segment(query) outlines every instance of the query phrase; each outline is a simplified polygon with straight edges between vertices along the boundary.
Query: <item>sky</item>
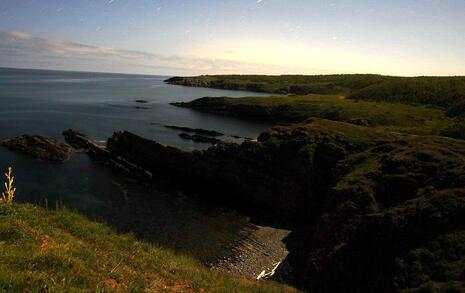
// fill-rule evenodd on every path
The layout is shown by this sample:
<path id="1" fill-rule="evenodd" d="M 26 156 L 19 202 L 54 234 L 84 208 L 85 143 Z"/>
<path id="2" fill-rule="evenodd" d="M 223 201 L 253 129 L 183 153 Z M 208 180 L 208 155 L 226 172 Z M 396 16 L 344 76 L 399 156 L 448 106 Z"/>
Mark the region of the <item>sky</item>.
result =
<path id="1" fill-rule="evenodd" d="M 212 0 L 0 0 L 0 67 L 10 67 L 178 75 L 249 73 L 260 74 L 301 74 L 368 73 L 409 76 L 416 75 L 465 75 L 465 0 L 459 0 Z"/>

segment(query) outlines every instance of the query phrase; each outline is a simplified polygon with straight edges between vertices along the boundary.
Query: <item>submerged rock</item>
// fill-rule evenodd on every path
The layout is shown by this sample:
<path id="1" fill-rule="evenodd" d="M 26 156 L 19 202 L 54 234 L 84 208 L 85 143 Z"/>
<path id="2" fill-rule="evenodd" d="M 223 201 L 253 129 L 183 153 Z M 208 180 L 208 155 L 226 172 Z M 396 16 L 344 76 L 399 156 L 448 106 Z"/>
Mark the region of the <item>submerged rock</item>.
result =
<path id="1" fill-rule="evenodd" d="M 191 135 L 186 133 L 182 133 L 178 135 L 180 136 L 180 137 L 187 140 L 191 140 L 197 142 L 204 143 L 217 144 L 221 142 L 221 140 L 214 138 L 201 135 L 197 134 Z"/>
<path id="2" fill-rule="evenodd" d="M 2 140 L 0 141 L 0 145 L 7 147 L 11 150 L 19 151 L 32 156 L 37 159 L 58 162 L 62 162 L 66 160 L 71 156 L 72 150 L 70 146 L 66 144 L 61 143 L 56 140 L 48 138 L 38 135 L 20 135 L 15 138 Z"/>
<path id="3" fill-rule="evenodd" d="M 147 100 L 143 100 L 139 99 L 140 100 L 135 100 L 136 103 L 141 103 L 144 104 L 149 102 Z"/>
<path id="4" fill-rule="evenodd" d="M 219 136 L 223 136 L 224 134 L 220 132 L 218 132 L 214 130 L 209 130 L 198 128 L 193 128 L 177 126 L 165 125 L 165 127 L 170 129 L 183 131 L 184 132 L 189 132 L 194 133 L 200 135 L 211 136 L 215 137 Z"/>

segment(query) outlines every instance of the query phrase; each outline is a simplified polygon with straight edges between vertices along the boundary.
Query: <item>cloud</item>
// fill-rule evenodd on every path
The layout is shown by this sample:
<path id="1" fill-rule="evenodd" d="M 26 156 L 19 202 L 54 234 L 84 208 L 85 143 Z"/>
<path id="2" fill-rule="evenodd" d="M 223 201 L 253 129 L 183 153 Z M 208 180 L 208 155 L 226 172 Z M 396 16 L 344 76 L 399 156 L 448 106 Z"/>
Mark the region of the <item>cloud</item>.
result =
<path id="1" fill-rule="evenodd" d="M 273 65 L 217 59 L 199 58 L 187 56 L 166 56 L 144 51 L 128 50 L 82 44 L 64 40 L 38 37 L 22 32 L 0 31 L 0 67 L 15 67 L 72 70 L 117 72 L 163 74 L 170 75 L 209 74 L 216 73 L 220 74 L 233 73 L 281 73 L 292 69 Z"/>

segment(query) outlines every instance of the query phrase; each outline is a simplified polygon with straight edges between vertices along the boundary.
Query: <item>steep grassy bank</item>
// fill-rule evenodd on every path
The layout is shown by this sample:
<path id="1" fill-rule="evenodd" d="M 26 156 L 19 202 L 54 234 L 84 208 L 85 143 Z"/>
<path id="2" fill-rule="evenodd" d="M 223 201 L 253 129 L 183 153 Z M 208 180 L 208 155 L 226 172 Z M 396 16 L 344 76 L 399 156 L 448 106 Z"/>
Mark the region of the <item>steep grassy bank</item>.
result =
<path id="1" fill-rule="evenodd" d="M 84 217 L 63 209 L 50 211 L 27 204 L 0 205 L 0 292 L 295 292 L 291 288 L 268 282 L 254 282 L 233 278 L 227 275 L 214 272 L 204 267 L 197 261 L 186 256 L 176 254 L 165 248 L 138 241 L 131 235 L 119 234 L 107 226 L 89 221 Z"/>
<path id="2" fill-rule="evenodd" d="M 465 142 L 444 137 L 407 135 L 346 123 L 318 119 L 295 125 L 275 127 L 270 131 L 261 135 L 256 143 L 232 144 L 221 144 L 199 152 L 186 152 L 126 133 L 117 133 L 108 141 L 108 150 L 138 164 L 160 176 L 182 185 L 204 190 L 203 194 L 211 199 L 246 208 L 250 214 L 265 213 L 274 221 L 290 226 L 306 223 L 312 227 L 304 231 L 306 239 L 292 245 L 289 259 L 295 268 L 300 285 L 312 292 L 396 292 L 414 290 L 422 292 L 459 292 L 464 290 L 465 264 L 465 221 L 463 215 L 465 211 Z"/>

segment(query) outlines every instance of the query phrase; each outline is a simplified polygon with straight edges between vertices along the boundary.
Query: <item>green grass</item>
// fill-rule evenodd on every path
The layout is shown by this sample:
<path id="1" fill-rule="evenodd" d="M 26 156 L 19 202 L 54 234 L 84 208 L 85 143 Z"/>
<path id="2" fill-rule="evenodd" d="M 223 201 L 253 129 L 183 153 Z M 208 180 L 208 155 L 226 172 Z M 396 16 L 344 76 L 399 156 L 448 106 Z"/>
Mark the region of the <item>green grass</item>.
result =
<path id="1" fill-rule="evenodd" d="M 445 134 L 445 130 L 453 128 L 458 120 L 446 116 L 445 111 L 441 108 L 430 106 L 417 106 L 395 103 L 365 101 L 361 100 L 350 100 L 338 95 L 316 95 L 315 94 L 299 96 L 251 97 L 237 98 L 207 98 L 196 100 L 189 104 L 194 108 L 215 112 L 224 112 L 241 116 L 256 115 L 258 108 L 261 119 L 266 118 L 271 120 L 287 122 L 294 122 L 312 117 L 321 118 L 383 129 L 391 131 L 421 135 L 440 134 Z M 451 135 L 459 133 L 450 131 Z M 290 121 L 285 120 L 290 116 Z"/>
<path id="2" fill-rule="evenodd" d="M 168 83 L 188 86 L 207 87 L 235 90 L 244 90 L 261 92 L 302 95 L 295 97 L 285 97 L 242 99 L 236 102 L 262 107 L 262 109 L 255 107 L 254 112 L 264 116 L 260 112 L 263 108 L 278 120 L 287 120 L 285 111 L 292 112 L 288 117 L 291 122 L 296 122 L 305 115 L 319 117 L 333 120 L 366 124 L 364 120 L 368 120 L 368 126 L 383 127 L 388 130 L 418 134 L 437 134 L 457 138 L 465 139 L 465 77 L 461 76 L 449 77 L 400 77 L 365 74 L 350 74 L 346 75 L 286 75 L 276 76 L 254 75 L 208 75 L 193 77 L 177 77 L 166 80 Z M 339 101 L 333 96 L 343 96 L 347 98 L 344 102 Z M 356 106 L 351 102 L 361 101 Z M 400 105 L 419 106 L 415 108 Z M 226 99 L 226 103 L 234 103 Z M 371 101 L 379 104 L 367 103 Z"/>
<path id="3" fill-rule="evenodd" d="M 177 77 L 167 80 L 169 83 L 185 85 L 237 90 L 246 90 L 259 92 L 305 94 L 311 93 L 320 94 L 347 94 L 355 90 L 359 89 L 388 80 L 394 79 L 392 77 L 369 74 L 354 74 L 352 75 L 282 75 L 278 76 L 256 75 L 206 75 L 194 77 L 185 77 L 183 78 Z"/>
<path id="4" fill-rule="evenodd" d="M 166 81 L 170 83 L 191 86 L 210 87 L 215 88 L 286 94 L 328 94 L 345 95 L 349 99 L 379 101 L 418 105 L 434 105 L 448 110 L 448 114 L 453 117 L 465 114 L 465 77 L 400 77 L 363 74 L 351 74 L 347 75 L 286 75 L 276 76 L 254 75 L 208 75 L 193 77 L 176 77 Z"/>
<path id="5" fill-rule="evenodd" d="M 92 222 L 82 216 L 64 209 L 54 210 L 47 210 L 31 205 L 21 204 L 0 205 L 0 292 L 212 292 L 295 292 L 291 288 L 271 282 L 256 282 L 238 279 L 207 269 L 196 260 L 190 257 L 174 253 L 169 249 L 139 241 L 129 234 L 118 234 L 111 228 L 103 224 Z"/>

